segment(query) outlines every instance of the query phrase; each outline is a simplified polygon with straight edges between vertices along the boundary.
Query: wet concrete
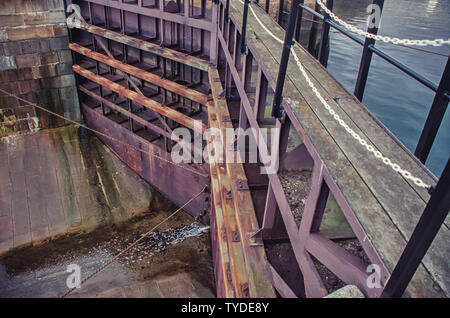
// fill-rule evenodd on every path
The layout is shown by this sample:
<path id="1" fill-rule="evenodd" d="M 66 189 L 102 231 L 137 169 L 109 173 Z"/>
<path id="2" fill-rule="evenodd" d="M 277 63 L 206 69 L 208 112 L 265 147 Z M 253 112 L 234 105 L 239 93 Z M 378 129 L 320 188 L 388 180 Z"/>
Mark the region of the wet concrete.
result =
<path id="1" fill-rule="evenodd" d="M 25 135 L 8 136 L 0 139 L 0 254 L 12 248 L 31 243 L 35 244 L 62 234 L 90 230 L 100 226 L 116 224 L 147 211 L 152 198 L 151 187 L 123 163 L 102 143 L 93 135 L 74 125 L 41 131 Z"/>
<path id="2" fill-rule="evenodd" d="M 142 241 L 72 293 L 69 297 L 214 297 L 214 285 L 213 268 L 210 245 L 209 227 L 195 222 L 191 216 L 181 211 L 158 228 Z M 65 236 L 38 246 L 30 246 L 14 250 L 0 257 L 0 297 L 58 297 L 64 294 L 68 289 L 66 281 L 71 273 L 66 272 L 69 264 L 76 264 L 80 266 L 82 280 L 168 216 L 172 210 L 164 209 L 142 217 L 138 217 L 120 226 L 101 228 L 89 233 Z M 165 208 L 171 205 L 166 203 Z"/>

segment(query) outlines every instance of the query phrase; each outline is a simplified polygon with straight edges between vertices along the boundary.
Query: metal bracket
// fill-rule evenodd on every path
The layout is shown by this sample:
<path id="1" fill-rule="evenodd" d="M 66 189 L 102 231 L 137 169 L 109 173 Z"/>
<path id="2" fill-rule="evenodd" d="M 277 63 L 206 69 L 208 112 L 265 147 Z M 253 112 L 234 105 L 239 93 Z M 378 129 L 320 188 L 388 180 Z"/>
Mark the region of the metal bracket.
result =
<path id="1" fill-rule="evenodd" d="M 241 180 L 236 180 L 236 189 L 239 191 L 248 191 L 249 189 L 248 183 L 247 179 L 239 179 Z"/>
<path id="2" fill-rule="evenodd" d="M 240 236 L 239 231 L 233 231 L 231 232 L 232 242 L 240 242 Z"/>
<path id="3" fill-rule="evenodd" d="M 247 232 L 247 234 L 249 241 L 249 245 L 253 247 L 263 246 L 263 242 L 261 234 L 261 229 L 256 231 L 251 231 Z"/>

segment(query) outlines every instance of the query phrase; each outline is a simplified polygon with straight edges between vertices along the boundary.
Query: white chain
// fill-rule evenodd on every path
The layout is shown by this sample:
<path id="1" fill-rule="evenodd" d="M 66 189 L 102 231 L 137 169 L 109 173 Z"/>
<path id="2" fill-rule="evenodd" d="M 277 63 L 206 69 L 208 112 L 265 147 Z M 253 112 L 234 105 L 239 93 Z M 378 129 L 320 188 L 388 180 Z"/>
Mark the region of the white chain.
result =
<path id="1" fill-rule="evenodd" d="M 395 38 L 373 34 L 360 29 L 346 22 L 326 7 L 322 0 L 317 0 L 317 2 L 322 9 L 334 20 L 336 21 L 347 29 L 362 36 L 380 41 L 387 43 L 400 44 L 406 45 L 425 46 L 441 46 L 445 44 L 450 44 L 450 39 L 444 40 L 445 39 L 423 40 L 416 40 Z"/>
<path id="2" fill-rule="evenodd" d="M 429 188 L 430 186 L 417 177 L 413 176 L 410 172 L 400 167 L 399 164 L 392 162 L 391 159 L 382 154 L 381 152 L 371 145 L 350 127 L 336 112 L 324 98 L 323 98 L 307 73 L 295 52 L 293 47 L 291 47 L 291 52 L 299 69 L 313 92 L 314 92 L 316 96 L 328 111 L 331 116 L 356 140 L 378 159 L 382 161 L 386 165 L 390 167 L 395 171 L 399 173 L 405 178 L 414 182 L 418 187 Z M 279 43 L 283 44 L 285 42 L 277 37 L 263 24 L 254 11 L 251 5 L 249 5 L 250 10 L 257 21 L 266 32 Z"/>

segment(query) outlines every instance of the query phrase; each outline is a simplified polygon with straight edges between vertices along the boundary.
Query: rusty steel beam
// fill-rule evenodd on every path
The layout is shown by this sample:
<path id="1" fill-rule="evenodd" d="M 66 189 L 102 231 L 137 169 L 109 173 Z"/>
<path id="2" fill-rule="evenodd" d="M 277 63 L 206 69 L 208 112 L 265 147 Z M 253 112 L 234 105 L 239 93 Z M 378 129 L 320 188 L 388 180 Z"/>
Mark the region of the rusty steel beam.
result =
<path id="1" fill-rule="evenodd" d="M 78 65 L 73 65 L 74 72 L 121 95 L 170 119 L 174 120 L 174 121 L 203 135 L 207 129 L 206 125 L 175 110 L 165 106 L 149 98 L 143 96 L 107 79 L 81 67 Z"/>
<path id="2" fill-rule="evenodd" d="M 173 137 L 171 133 L 165 130 L 129 111 L 96 94 L 81 85 L 78 86 L 80 91 L 84 93 L 90 97 L 98 101 L 104 103 L 108 107 L 130 118 L 139 124 L 146 127 L 155 133 L 161 135 L 174 141 L 182 144 L 189 149 L 194 149 L 194 152 L 199 153 L 197 154 L 203 155 L 203 151 L 194 146 L 193 144 L 181 139 Z"/>
<path id="3" fill-rule="evenodd" d="M 204 71 L 209 71 L 210 66 L 209 62 L 182 52 L 167 48 L 162 47 L 159 45 L 155 44 L 126 35 L 103 28 L 89 24 L 81 21 L 76 27 L 92 34 L 98 35 L 111 40 L 148 52 L 158 55 L 163 57 L 198 69 Z"/>
<path id="4" fill-rule="evenodd" d="M 202 93 L 161 77 L 157 75 L 145 71 L 137 67 L 127 64 L 126 64 L 97 52 L 91 50 L 75 43 L 70 43 L 69 48 L 74 51 L 97 61 L 105 64 L 141 79 L 168 90 L 191 100 L 204 105 L 207 103 L 210 97 Z"/>

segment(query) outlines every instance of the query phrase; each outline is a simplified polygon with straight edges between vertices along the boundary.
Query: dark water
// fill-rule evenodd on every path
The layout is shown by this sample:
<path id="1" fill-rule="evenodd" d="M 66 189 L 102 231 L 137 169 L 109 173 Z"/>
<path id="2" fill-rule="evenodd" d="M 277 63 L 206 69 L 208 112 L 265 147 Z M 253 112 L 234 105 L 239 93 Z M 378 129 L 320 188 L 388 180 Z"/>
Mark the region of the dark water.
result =
<path id="1" fill-rule="evenodd" d="M 422 85 L 382 59 L 374 55 L 371 66 L 363 102 L 410 150 L 414 151 L 434 97 L 434 92 Z M 441 38 L 448 39 L 450 35 L 450 0 L 386 0 L 383 11 L 379 34 L 402 38 L 417 39 L 430 39 Z M 362 49 L 358 44 L 332 29 L 328 69 L 350 92 L 354 91 Z M 442 56 L 434 55 L 386 43 L 375 43 L 377 47 L 438 85 L 440 80 L 447 58 Z M 435 175 L 440 175 L 450 155 L 450 111 L 447 111 L 429 157 L 426 164 Z M 334 0 L 334 11 L 348 22 L 366 30 L 366 6 L 373 2 L 369 0 Z M 450 44 L 439 47 L 423 47 L 427 49 L 447 55 L 450 55 Z"/>

